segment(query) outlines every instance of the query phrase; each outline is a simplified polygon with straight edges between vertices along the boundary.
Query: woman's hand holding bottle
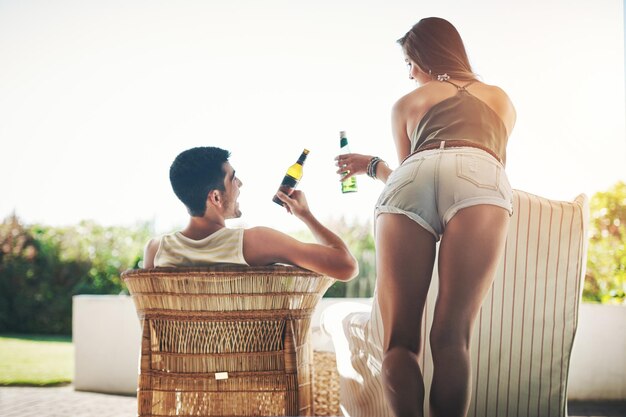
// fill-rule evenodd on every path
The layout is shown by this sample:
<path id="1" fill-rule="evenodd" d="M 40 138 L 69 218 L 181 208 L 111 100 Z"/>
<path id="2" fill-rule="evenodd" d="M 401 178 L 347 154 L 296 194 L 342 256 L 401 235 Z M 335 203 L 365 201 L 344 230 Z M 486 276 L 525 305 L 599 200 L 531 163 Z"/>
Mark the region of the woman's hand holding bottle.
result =
<path id="1" fill-rule="evenodd" d="M 358 175 L 366 174 L 368 165 L 373 156 L 354 153 L 338 155 L 335 159 L 336 163 L 335 164 L 338 168 L 336 173 L 340 175 L 340 181 L 343 181 L 353 176 Z"/>

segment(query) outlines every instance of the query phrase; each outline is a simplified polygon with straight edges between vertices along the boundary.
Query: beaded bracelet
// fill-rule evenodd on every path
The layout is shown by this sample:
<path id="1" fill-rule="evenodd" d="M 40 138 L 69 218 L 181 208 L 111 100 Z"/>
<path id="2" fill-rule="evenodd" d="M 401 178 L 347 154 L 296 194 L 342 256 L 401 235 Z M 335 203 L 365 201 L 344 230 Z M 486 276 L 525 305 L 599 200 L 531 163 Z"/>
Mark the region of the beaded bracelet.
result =
<path id="1" fill-rule="evenodd" d="M 374 157 L 372 158 L 371 158 L 367 166 L 367 175 L 372 178 L 374 179 L 378 178 L 376 176 L 376 168 L 378 164 L 378 163 L 382 161 L 379 157 Z"/>

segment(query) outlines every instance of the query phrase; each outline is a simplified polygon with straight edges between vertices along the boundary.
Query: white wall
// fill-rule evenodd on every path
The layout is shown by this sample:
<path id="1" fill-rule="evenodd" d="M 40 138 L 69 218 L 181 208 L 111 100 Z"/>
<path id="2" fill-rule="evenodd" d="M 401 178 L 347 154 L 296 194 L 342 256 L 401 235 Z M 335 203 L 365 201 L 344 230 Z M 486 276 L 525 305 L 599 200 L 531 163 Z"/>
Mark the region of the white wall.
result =
<path id="1" fill-rule="evenodd" d="M 609 399 L 622 400 L 626 399 L 626 306 L 619 306 L 588 304 L 581 304 L 578 327 L 574 342 L 570 366 L 568 393 L 570 399 L 584 400 Z"/>
<path id="2" fill-rule="evenodd" d="M 128 296 L 102 295 L 79 295 L 73 297 L 73 321 L 72 326 L 75 351 L 74 386 L 76 390 L 126 394 L 135 394 L 137 386 L 141 331 L 132 299 Z"/>
<path id="3" fill-rule="evenodd" d="M 73 339 L 75 347 L 75 371 L 74 386 L 76 390 L 128 394 L 132 394 L 136 391 L 140 338 L 140 327 L 132 300 L 127 296 L 98 296 L 81 295 L 73 297 Z M 568 399 L 573 400 L 626 400 L 626 306 L 608 306 L 581 304 L 579 322 L 571 359 L 568 389 Z M 331 304 L 347 299 L 322 299 L 312 318 L 314 348 L 320 350 L 332 350 L 329 339 L 318 330 L 321 311 Z M 369 299 L 349 299 L 356 302 L 369 303 Z"/>

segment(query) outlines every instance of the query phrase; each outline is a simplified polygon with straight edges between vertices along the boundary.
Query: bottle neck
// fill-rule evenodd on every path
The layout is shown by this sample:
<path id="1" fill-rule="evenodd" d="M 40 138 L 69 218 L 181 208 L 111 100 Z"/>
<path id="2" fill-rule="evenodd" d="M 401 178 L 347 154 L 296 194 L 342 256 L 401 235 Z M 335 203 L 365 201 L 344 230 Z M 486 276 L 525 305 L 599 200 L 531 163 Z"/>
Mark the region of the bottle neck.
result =
<path id="1" fill-rule="evenodd" d="M 307 155 L 303 153 L 299 158 L 296 163 L 302 165 L 303 165 L 307 157 Z"/>

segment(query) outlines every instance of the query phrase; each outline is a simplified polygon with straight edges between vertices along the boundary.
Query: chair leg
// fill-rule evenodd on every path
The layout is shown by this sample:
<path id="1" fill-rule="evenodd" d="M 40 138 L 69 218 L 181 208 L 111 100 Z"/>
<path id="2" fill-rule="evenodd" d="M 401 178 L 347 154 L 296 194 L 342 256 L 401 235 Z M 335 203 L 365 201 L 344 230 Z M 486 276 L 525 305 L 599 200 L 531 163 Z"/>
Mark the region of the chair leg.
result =
<path id="1" fill-rule="evenodd" d="M 152 415 L 152 399 L 153 390 L 151 376 L 151 349 L 150 326 L 150 322 L 145 319 L 141 319 L 142 334 L 141 345 L 141 355 L 137 397 L 138 405 L 138 417 Z"/>

